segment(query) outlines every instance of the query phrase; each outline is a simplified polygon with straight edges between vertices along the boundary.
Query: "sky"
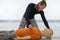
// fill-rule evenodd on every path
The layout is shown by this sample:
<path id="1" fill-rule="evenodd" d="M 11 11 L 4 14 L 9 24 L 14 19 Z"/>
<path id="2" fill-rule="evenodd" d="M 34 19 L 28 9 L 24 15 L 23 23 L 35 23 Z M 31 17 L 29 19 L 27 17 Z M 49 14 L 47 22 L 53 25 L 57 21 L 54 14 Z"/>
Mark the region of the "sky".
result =
<path id="1" fill-rule="evenodd" d="M 29 3 L 35 3 L 36 4 L 42 0 L 0 0 L 0 20 L 21 20 L 24 14 Z M 44 10 L 44 14 L 47 20 L 60 20 L 60 7 L 59 3 L 60 5 L 60 0 L 46 0 L 47 4 L 47 6 Z M 40 20 L 42 20 L 40 15 L 38 13 L 36 16 L 35 14 L 35 19 Z"/>

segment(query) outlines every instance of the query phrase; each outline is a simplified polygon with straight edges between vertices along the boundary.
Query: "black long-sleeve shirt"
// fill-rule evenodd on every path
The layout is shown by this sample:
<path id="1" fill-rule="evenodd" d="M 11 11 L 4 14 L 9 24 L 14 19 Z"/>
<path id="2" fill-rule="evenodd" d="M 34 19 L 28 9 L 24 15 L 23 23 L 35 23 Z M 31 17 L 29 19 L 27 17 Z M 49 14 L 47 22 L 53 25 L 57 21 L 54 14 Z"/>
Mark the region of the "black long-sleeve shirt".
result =
<path id="1" fill-rule="evenodd" d="M 47 28 L 49 28 L 48 22 L 47 21 L 44 15 L 44 11 L 40 11 L 36 10 L 35 5 L 34 3 L 30 3 L 28 6 L 24 15 L 24 17 L 26 20 L 28 25 L 32 23 L 28 20 L 31 19 L 33 19 L 35 15 L 36 14 L 40 14 L 44 23 Z"/>

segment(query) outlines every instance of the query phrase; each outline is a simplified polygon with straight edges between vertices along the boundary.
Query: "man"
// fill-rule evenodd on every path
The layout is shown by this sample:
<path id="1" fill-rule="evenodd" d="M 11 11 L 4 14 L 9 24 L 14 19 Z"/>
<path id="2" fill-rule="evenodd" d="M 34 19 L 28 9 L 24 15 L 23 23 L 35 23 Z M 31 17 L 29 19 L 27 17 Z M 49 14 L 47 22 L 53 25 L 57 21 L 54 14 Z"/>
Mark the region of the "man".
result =
<path id="1" fill-rule="evenodd" d="M 21 28 L 25 28 L 25 26 L 29 27 L 31 30 L 33 26 L 37 27 L 38 29 L 38 27 L 34 18 L 35 14 L 40 14 L 43 21 L 45 25 L 49 30 L 50 28 L 46 19 L 44 15 L 44 13 L 43 8 L 44 10 L 47 5 L 45 0 L 43 0 L 41 1 L 37 4 L 31 3 L 29 4 L 23 17 L 21 23 L 19 27 L 19 30 Z"/>

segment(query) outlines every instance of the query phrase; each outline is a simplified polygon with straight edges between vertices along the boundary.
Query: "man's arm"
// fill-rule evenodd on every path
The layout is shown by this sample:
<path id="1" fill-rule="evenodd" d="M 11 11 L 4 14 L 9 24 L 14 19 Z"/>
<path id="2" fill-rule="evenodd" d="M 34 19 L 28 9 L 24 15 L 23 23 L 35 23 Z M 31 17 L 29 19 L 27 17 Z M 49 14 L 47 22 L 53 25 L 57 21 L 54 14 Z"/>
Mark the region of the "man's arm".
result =
<path id="1" fill-rule="evenodd" d="M 46 19 L 43 11 L 41 11 L 41 16 L 43 21 L 45 25 L 48 29 L 50 28 Z"/>
<path id="2" fill-rule="evenodd" d="M 30 3 L 28 6 L 24 15 L 25 18 L 28 26 L 29 25 L 32 23 L 29 21 L 29 15 L 31 11 L 32 5 L 34 4 Z"/>

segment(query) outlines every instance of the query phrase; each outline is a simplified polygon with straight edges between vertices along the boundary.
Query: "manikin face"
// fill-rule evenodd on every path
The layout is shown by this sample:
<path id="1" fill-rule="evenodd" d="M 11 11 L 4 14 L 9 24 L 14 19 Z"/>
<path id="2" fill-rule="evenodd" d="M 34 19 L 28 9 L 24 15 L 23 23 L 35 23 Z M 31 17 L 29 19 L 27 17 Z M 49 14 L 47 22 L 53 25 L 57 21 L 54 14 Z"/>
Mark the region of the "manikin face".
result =
<path id="1" fill-rule="evenodd" d="M 46 7 L 45 4 L 41 5 L 40 3 L 38 6 L 38 11 L 41 11 Z"/>

